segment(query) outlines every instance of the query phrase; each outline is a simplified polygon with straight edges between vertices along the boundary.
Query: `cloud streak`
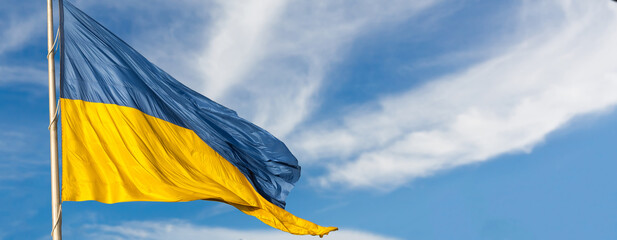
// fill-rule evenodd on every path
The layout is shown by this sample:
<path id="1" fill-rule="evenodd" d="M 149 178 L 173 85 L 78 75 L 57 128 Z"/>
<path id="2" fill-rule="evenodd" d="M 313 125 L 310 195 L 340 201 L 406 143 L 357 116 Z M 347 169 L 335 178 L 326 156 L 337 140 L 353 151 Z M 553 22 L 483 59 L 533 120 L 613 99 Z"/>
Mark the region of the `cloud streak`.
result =
<path id="1" fill-rule="evenodd" d="M 81 227 L 84 229 L 76 232 L 74 237 L 93 240 L 104 239 L 143 240 L 144 239 L 153 240 L 176 239 L 200 239 L 204 238 L 222 240 L 274 240 L 315 239 L 315 236 L 298 236 L 275 230 L 242 230 L 203 226 L 199 226 L 181 221 L 158 222 L 154 221 L 146 221 L 144 222 L 127 222 L 117 226 L 107 225 L 88 225 Z M 342 230 L 339 232 L 333 232 L 327 238 L 331 240 L 343 239 L 366 240 L 396 240 L 396 238 L 387 237 L 362 231 L 352 230 Z"/>
<path id="2" fill-rule="evenodd" d="M 37 35 L 41 35 L 42 31 L 41 31 L 40 25 L 44 20 L 44 14 L 32 14 L 22 15 L 12 14 L 10 15 L 4 15 L 1 23 L 0 24 L 0 38 L 4 40 L 0 47 L 0 56 L 7 52 L 21 49 L 26 44 L 33 40 L 33 36 Z"/>
<path id="3" fill-rule="evenodd" d="M 0 86 L 10 83 L 16 83 L 14 82 L 25 83 L 35 83 L 43 85 L 43 84 L 47 84 L 47 71 L 42 69 L 32 67 L 10 66 L 0 66 L 0 76 L 2 76 L 0 79 Z"/>
<path id="4" fill-rule="evenodd" d="M 321 103 L 318 98 L 326 74 L 339 62 L 345 60 L 348 45 L 379 27 L 411 19 L 440 2 L 436 0 L 410 1 L 392 1 L 388 5 L 369 1 L 328 1 L 292 2 L 285 0 L 268 0 L 241 4 L 231 1 L 214 1 L 206 3 L 183 0 L 184 5 L 192 8 L 207 7 L 205 15 L 182 18 L 196 20 L 188 25 L 174 24 L 166 29 L 155 28 L 130 37 L 139 41 L 161 35 L 165 37 L 141 47 L 148 56 L 163 62 L 162 66 L 182 75 L 177 79 L 190 83 L 191 77 L 203 80 L 202 93 L 226 105 L 280 137 L 292 140 L 292 145 L 306 163 L 326 163 L 328 173 L 316 181 L 323 185 L 342 184 L 354 187 L 396 187 L 418 177 L 428 176 L 444 169 L 486 160 L 504 153 L 529 151 L 549 133 L 562 126 L 575 116 L 608 108 L 616 103 L 610 92 L 614 90 L 614 48 L 610 42 L 615 39 L 615 8 L 605 1 L 525 1 L 513 15 L 519 18 L 518 32 L 511 37 L 519 41 L 506 43 L 502 52 L 461 72 L 454 73 L 398 95 L 385 97 L 344 114 L 341 122 L 322 122 L 301 133 L 297 127 L 318 110 Z M 44 72 L 14 68 L 0 67 L 0 72 L 7 76 L 25 73 L 43 76 Z M 174 32 L 186 32 L 188 28 L 200 32 L 175 36 Z M 179 39 L 184 45 L 166 48 Z M 154 13 L 161 9 L 149 9 Z M 188 60 L 178 56 L 190 56 Z"/>
<path id="5" fill-rule="evenodd" d="M 342 59 L 345 54 L 347 45 L 363 34 L 371 31 L 384 23 L 400 21 L 414 16 L 438 2 L 437 0 L 407 1 L 392 1 L 388 4 L 380 4 L 373 1 L 320 1 L 294 2 L 283 0 L 272 0 L 268 1 L 252 1 L 241 4 L 224 1 L 215 15 L 212 33 L 208 35 L 209 43 L 203 55 L 197 62 L 196 69 L 202 69 L 205 83 L 203 91 L 208 96 L 236 110 L 243 116 L 255 122 L 283 139 L 320 105 L 316 96 L 321 88 L 323 79 L 330 67 Z"/>
<path id="6" fill-rule="evenodd" d="M 13 130 L 6 130 L 0 133 L 0 157 L 0 186 L 5 185 L 7 181 L 22 181 L 45 174 L 49 166 L 48 156 L 43 153 L 37 152 L 32 152 L 32 149 L 44 148 L 46 146 L 45 142 L 36 135 L 39 131 L 32 131 L 13 126 Z"/>
<path id="7" fill-rule="evenodd" d="M 343 60 L 349 45 L 358 38 L 384 25 L 398 22 L 415 17 L 442 0 L 395 0 L 382 4 L 369 0 L 353 1 L 347 0 L 295 2 L 287 0 L 248 1 L 200 1 L 186 0 L 173 4 L 144 4 L 138 1 L 129 0 L 119 5 L 113 5 L 112 11 L 129 12 L 138 7 L 143 11 L 127 20 L 135 30 L 125 38 L 146 56 L 178 79 L 216 101 L 235 110 L 242 116 L 267 129 L 279 138 L 285 138 L 321 105 L 317 96 L 322 88 L 323 79 L 332 66 Z M 161 20 L 154 17 L 160 12 L 179 14 L 177 18 Z M 89 9 L 109 6 L 88 0 L 83 5 Z M 114 24 L 121 21 L 114 18 L 101 21 Z"/>
<path id="8" fill-rule="evenodd" d="M 21 5 L 10 3 L 6 3 L 6 5 L 19 5 L 14 8 L 10 8 L 7 12 L 0 10 L 0 39 L 2 39 L 2 44 L 0 44 L 0 86 L 10 83 L 22 83 L 26 82 L 33 83 L 47 83 L 46 78 L 46 71 L 40 68 L 29 66 L 24 66 L 13 63 L 15 55 L 19 55 L 21 50 L 31 46 L 34 40 L 40 39 L 44 34 L 45 13 L 43 8 L 36 8 L 29 4 Z M 45 58 L 46 52 L 40 52 L 41 59 Z"/>
<path id="9" fill-rule="evenodd" d="M 208 87 L 203 91 L 209 96 L 216 99 L 225 94 L 228 88 L 238 83 L 252 66 L 268 51 L 265 42 L 270 33 L 271 27 L 275 22 L 286 4 L 286 0 L 272 0 L 262 1 L 254 0 L 252 1 L 218 1 L 221 11 L 217 11 L 218 21 L 214 24 L 212 38 L 203 56 L 198 59 L 198 64 L 202 67 Z"/>
<path id="10" fill-rule="evenodd" d="M 442 170 L 486 160 L 505 153 L 528 152 L 551 132 L 567 124 L 572 118 L 584 114 L 608 109 L 617 103 L 617 36 L 617 6 L 608 1 L 554 1 L 525 1 L 515 17 L 519 18 L 519 32 L 513 37 L 520 40 L 505 47 L 503 52 L 460 72 L 435 80 L 402 94 L 381 98 L 376 107 L 360 106 L 355 111 L 348 113 L 340 123 L 324 123 L 298 135 L 295 142 L 303 155 L 323 164 L 323 160 L 328 159 L 328 173 L 315 181 L 322 186 L 342 185 L 354 188 L 375 188 L 390 189 L 404 184 L 415 178 L 428 176 Z"/>

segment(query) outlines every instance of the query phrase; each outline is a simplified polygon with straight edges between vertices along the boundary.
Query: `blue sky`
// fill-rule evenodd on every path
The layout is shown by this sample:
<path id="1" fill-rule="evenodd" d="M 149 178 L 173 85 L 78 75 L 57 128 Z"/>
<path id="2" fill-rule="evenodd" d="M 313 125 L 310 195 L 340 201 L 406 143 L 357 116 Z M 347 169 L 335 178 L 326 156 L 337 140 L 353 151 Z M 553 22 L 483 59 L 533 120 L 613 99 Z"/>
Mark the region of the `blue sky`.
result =
<path id="1" fill-rule="evenodd" d="M 303 166 L 302 177 L 286 201 L 289 212 L 322 225 L 340 227 L 327 239 L 617 239 L 617 147 L 617 44 L 617 4 L 607 0 L 483 1 L 478 0 L 352 1 L 343 0 L 325 1 L 252 0 L 242 1 L 137 1 L 100 1 L 82 0 L 73 2 L 181 82 L 230 108 L 284 140 Z M 7 0 L 0 12 L 0 141 L 0 239 L 49 239 L 51 227 L 46 59 L 45 4 L 32 1 Z M 225 204 L 203 201 L 181 203 L 134 202 L 109 205 L 95 202 L 66 202 L 63 206 L 65 239 L 310 239 L 279 232 Z"/>

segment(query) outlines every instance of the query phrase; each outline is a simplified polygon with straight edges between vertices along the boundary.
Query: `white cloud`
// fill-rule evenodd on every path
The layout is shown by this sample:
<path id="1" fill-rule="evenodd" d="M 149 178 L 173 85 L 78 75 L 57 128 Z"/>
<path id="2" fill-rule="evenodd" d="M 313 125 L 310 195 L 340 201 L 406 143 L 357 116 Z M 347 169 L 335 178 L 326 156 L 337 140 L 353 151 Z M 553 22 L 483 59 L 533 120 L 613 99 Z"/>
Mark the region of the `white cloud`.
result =
<path id="1" fill-rule="evenodd" d="M 113 11 L 132 11 L 139 9 L 141 13 L 128 19 L 137 31 L 128 37 L 129 42 L 146 56 L 178 79 L 216 101 L 238 111 L 240 115 L 263 127 L 283 139 L 297 127 L 320 104 L 316 96 L 321 88 L 324 76 L 332 65 L 344 58 L 347 46 L 357 38 L 386 24 L 398 22 L 415 16 L 441 0 L 394 0 L 386 4 L 365 0 L 358 1 L 340 0 L 295 2 L 287 0 L 247 1 L 202 1 L 186 0 L 172 4 L 147 4 L 143 7 L 141 1 L 127 0 L 119 6 L 114 5 Z M 163 21 L 151 17 L 162 11 L 178 14 L 176 18 Z M 89 10 L 106 6 L 90 0 L 84 0 L 84 4 Z"/>
<path id="2" fill-rule="evenodd" d="M 236 84 L 241 80 L 252 65 L 259 60 L 267 49 L 264 45 L 272 25 L 278 17 L 286 4 L 286 0 L 269 0 L 265 1 L 254 0 L 250 1 L 219 1 L 222 11 L 217 12 L 218 20 L 213 29 L 212 38 L 203 57 L 198 59 L 198 63 L 202 68 L 206 77 L 207 87 L 204 91 L 207 95 L 215 99 L 225 94 L 227 88 Z"/>
<path id="3" fill-rule="evenodd" d="M 151 240 L 178 239 L 206 239 L 229 240 L 269 240 L 318 239 L 318 237 L 312 236 L 298 236 L 276 230 L 241 230 L 225 228 L 202 226 L 195 225 L 181 221 L 158 222 L 152 221 L 144 222 L 127 222 L 120 225 L 113 226 L 107 225 L 85 225 L 82 230 L 72 234 L 83 236 L 72 236 L 82 239 L 89 239 L 93 240 L 104 239 L 140 240 L 145 239 Z M 339 231 L 331 233 L 323 239 L 336 240 L 395 240 L 396 238 L 387 237 L 362 231 L 344 229 Z"/>
<path id="4" fill-rule="evenodd" d="M 416 16 L 439 1 L 435 0 L 409 1 L 397 0 L 384 4 L 373 1 L 319 1 L 293 2 L 285 0 L 251 1 L 242 4 L 234 1 L 217 1 L 206 3 L 186 0 L 181 3 L 191 8 L 207 8 L 203 16 L 196 17 L 189 28 L 177 22 L 131 37 L 145 44 L 145 55 L 164 61 L 162 67 L 183 75 L 177 78 L 190 84 L 191 78 L 204 80 L 203 91 L 208 96 L 236 110 L 243 116 L 283 138 L 294 137 L 294 149 L 301 150 L 299 155 L 313 160 L 334 159 L 329 166 L 330 173 L 319 180 L 323 184 L 344 183 L 357 187 L 384 186 L 396 187 L 416 177 L 427 176 L 437 171 L 473 162 L 483 161 L 503 153 L 529 150 L 549 133 L 566 123 L 574 116 L 603 109 L 614 104 L 612 92 L 615 49 L 611 43 L 615 38 L 615 10 L 609 1 L 525 1 L 519 12 L 519 33 L 503 52 L 464 71 L 442 78 L 398 96 L 383 97 L 376 105 L 359 106 L 357 111 L 348 114 L 341 123 L 327 123 L 297 135 L 292 135 L 297 128 L 320 104 L 318 97 L 324 76 L 336 62 L 344 60 L 348 45 L 358 38 L 384 25 L 402 21 Z M 175 36 L 174 31 L 200 30 L 192 34 Z M 181 40 L 185 45 L 168 47 Z M 141 41 L 163 35 L 156 41 Z"/>
<path id="5" fill-rule="evenodd" d="M 14 131 L 8 130 L 0 132 L 0 154 L 13 153 L 18 153 L 27 149 L 28 145 L 28 137 L 26 133 L 13 130 Z"/>
<path id="6" fill-rule="evenodd" d="M 25 83 L 25 82 L 41 84 L 47 84 L 47 70 L 32 67 L 10 66 L 0 66 L 0 86 L 9 83 L 16 82 Z"/>
<path id="7" fill-rule="evenodd" d="M 0 44 L 0 86 L 9 83 L 18 82 L 22 83 L 25 82 L 47 84 L 46 70 L 31 65 L 38 65 L 33 63 L 29 66 L 22 66 L 10 63 L 13 60 L 12 55 L 32 45 L 34 41 L 40 39 L 45 33 L 45 13 L 36 8 L 28 8 L 29 4 L 23 6 L 18 6 L 5 13 L 6 12 L 0 10 L 0 39 L 2 39 L 2 44 Z M 41 59 L 45 59 L 46 52 L 40 52 Z M 46 42 L 41 42 L 41 44 L 46 44 Z M 12 5 L 10 2 L 6 5 Z"/>
<path id="8" fill-rule="evenodd" d="M 45 23 L 43 11 L 37 11 L 36 14 L 14 14 L 2 16 L 2 23 L 0 23 L 0 39 L 2 39 L 2 44 L 0 44 L 0 56 L 9 51 L 12 51 L 20 49 L 35 38 L 34 36 L 43 34 L 43 28 L 41 24 Z"/>
<path id="9" fill-rule="evenodd" d="M 512 37 L 520 40 L 505 47 L 503 52 L 465 70 L 431 82 L 402 94 L 381 99 L 377 107 L 361 106 L 354 112 L 347 114 L 341 123 L 324 123 L 321 127 L 313 128 L 298 136 L 297 147 L 302 150 L 302 156 L 308 156 L 314 160 L 333 159 L 328 166 L 329 173 L 317 180 L 322 185 L 342 184 L 353 188 L 360 187 L 390 188 L 399 186 L 415 178 L 431 175 L 437 171 L 475 162 L 484 161 L 501 154 L 512 152 L 528 152 L 551 132 L 563 126 L 575 116 L 607 109 L 617 104 L 617 16 L 617 5 L 609 1 L 568 1 L 553 0 L 549 1 L 525 1 L 518 13 L 520 31 Z"/>
<path id="10" fill-rule="evenodd" d="M 241 114 L 280 137 L 284 137 L 306 118 L 318 104 L 316 95 L 321 86 L 322 80 L 329 67 L 339 61 L 345 53 L 346 45 L 362 34 L 366 33 L 387 22 L 399 21 L 413 16 L 435 3 L 438 0 L 406 1 L 392 1 L 387 4 L 383 4 L 373 1 L 317 1 L 295 2 L 283 0 L 244 2 L 224 1 L 214 16 L 213 31 L 208 35 L 209 43 L 202 57 L 198 59 L 196 69 L 203 68 L 205 83 L 203 90 L 209 97 L 235 109 Z"/>
<path id="11" fill-rule="evenodd" d="M 0 159 L 0 184 L 5 184 L 6 181 L 21 181 L 43 175 L 49 171 L 49 156 L 44 153 L 36 152 L 32 152 L 32 149 L 38 149 L 48 147 L 47 143 L 37 136 L 38 131 L 33 131 L 26 129 L 22 129 L 13 126 L 13 129 L 0 132 L 0 156 L 3 156 Z M 40 126 L 44 128 L 47 126 Z"/>

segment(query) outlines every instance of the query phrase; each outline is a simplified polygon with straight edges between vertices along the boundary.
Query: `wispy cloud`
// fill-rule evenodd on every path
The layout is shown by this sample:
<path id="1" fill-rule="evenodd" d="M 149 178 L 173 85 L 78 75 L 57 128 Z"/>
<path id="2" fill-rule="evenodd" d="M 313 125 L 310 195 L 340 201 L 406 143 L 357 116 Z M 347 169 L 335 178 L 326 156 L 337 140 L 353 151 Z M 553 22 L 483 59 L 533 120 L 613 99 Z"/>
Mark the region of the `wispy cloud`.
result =
<path id="1" fill-rule="evenodd" d="M 41 12 L 36 11 L 41 14 L 36 15 L 31 13 L 23 15 L 21 14 L 0 15 L 3 19 L 0 23 L 0 39 L 4 39 L 0 46 L 0 55 L 1 55 L 9 51 L 19 50 L 32 40 L 34 35 L 40 35 L 44 34 L 44 19 L 45 15 Z"/>
<path id="2" fill-rule="evenodd" d="M 253 1 L 239 3 L 227 1 L 221 4 L 214 20 L 212 33 L 209 37 L 209 43 L 202 57 L 197 62 L 196 68 L 202 68 L 205 83 L 203 90 L 207 95 L 237 110 L 243 115 L 280 137 L 285 137 L 319 105 L 316 95 L 321 87 L 324 76 L 332 65 L 342 59 L 345 54 L 346 46 L 359 36 L 373 30 L 384 23 L 403 20 L 414 16 L 438 1 L 434 0 L 412 1 L 392 1 L 387 4 L 382 4 L 372 1 L 317 1 L 295 2 L 283 0 Z"/>
<path id="3" fill-rule="evenodd" d="M 519 18 L 519 31 L 511 37 L 521 40 L 504 46 L 504 51 L 463 71 L 447 76 L 401 94 L 382 98 L 376 106 L 359 106 L 357 110 L 346 115 L 341 123 L 324 123 L 299 135 L 296 146 L 303 150 L 302 156 L 309 156 L 316 161 L 328 159 L 328 173 L 316 181 L 323 185 L 341 184 L 352 188 L 361 187 L 388 188 L 400 186 L 415 178 L 431 175 L 438 171 L 466 164 L 484 161 L 501 154 L 513 152 L 528 152 L 551 132 L 567 123 L 576 116 L 606 109 L 617 104 L 617 37 L 617 5 L 609 1 L 555 1 L 525 1 L 513 17 Z"/>
<path id="4" fill-rule="evenodd" d="M 143 239 L 153 240 L 174 239 L 200 239 L 204 238 L 222 240 L 273 240 L 314 239 L 317 237 L 311 236 L 298 236 L 275 230 L 242 230 L 194 225 L 181 221 L 158 222 L 152 221 L 144 222 L 127 222 L 117 226 L 107 225 L 89 225 L 83 226 L 81 230 L 77 231 L 71 230 L 70 233 L 74 238 L 83 239 L 93 239 L 91 240 L 106 239 L 140 240 Z M 339 231 L 332 233 L 326 237 L 331 240 L 343 239 L 366 240 L 396 240 L 396 238 L 388 237 L 362 231 L 344 229 Z"/>
<path id="5" fill-rule="evenodd" d="M 46 69 L 42 69 L 33 67 L 11 66 L 0 66 L 0 86 L 6 84 L 15 82 L 26 83 L 30 83 L 47 84 L 47 73 Z"/>
<path id="6" fill-rule="evenodd" d="M 341 183 L 355 187 L 396 187 L 416 177 L 427 176 L 444 169 L 484 160 L 508 152 L 529 151 L 549 133 L 562 126 L 575 116 L 607 108 L 615 103 L 614 92 L 615 47 L 610 43 L 615 40 L 615 8 L 607 1 L 524 1 L 519 9 L 514 9 L 510 18 L 518 18 L 518 31 L 510 37 L 519 40 L 503 43 L 503 51 L 463 71 L 432 81 L 425 85 L 395 96 L 387 96 L 344 115 L 341 122 L 325 122 L 297 134 L 298 126 L 321 106 L 317 96 L 323 88 L 323 77 L 340 61 L 344 60 L 350 43 L 382 26 L 413 18 L 441 1 L 436 0 L 408 1 L 397 0 L 384 4 L 373 1 L 321 1 L 293 2 L 285 0 L 251 1 L 242 4 L 232 1 L 211 1 L 206 4 L 187 0 L 180 3 L 193 9 L 206 8 L 202 16 L 191 10 L 192 21 L 184 25 L 180 22 L 146 31 L 130 37 L 143 44 L 136 47 L 149 57 L 183 81 L 194 87 L 196 79 L 203 82 L 201 92 L 239 112 L 243 116 L 283 138 L 292 138 L 294 147 L 306 161 L 321 162 L 329 158 L 328 173 L 318 181 L 325 185 Z M 140 1 L 127 1 L 140 6 Z"/>
<path id="7" fill-rule="evenodd" d="M 110 8 L 121 13 L 138 7 L 141 12 L 127 20 L 135 31 L 120 34 L 151 60 L 168 71 L 178 79 L 216 101 L 238 111 L 240 115 L 267 129 L 278 137 L 285 138 L 320 105 L 317 95 L 322 88 L 323 78 L 330 68 L 344 58 L 349 44 L 359 37 L 387 24 L 412 18 L 442 0 L 395 0 L 385 4 L 367 0 L 357 1 L 344 0 L 295 2 L 286 0 L 248 1 L 201 1 L 185 0 L 171 5 L 164 2 L 144 5 L 143 1 L 126 0 L 120 6 Z M 95 1 L 84 0 L 82 5 L 86 10 L 110 6 Z M 161 20 L 151 16 L 161 12 L 177 14 L 177 18 Z M 103 21 L 113 23 L 120 20 L 108 19 Z"/>
<path id="8" fill-rule="evenodd" d="M 40 69 L 45 65 L 31 64 L 15 63 L 14 60 L 19 58 L 20 51 L 32 46 L 39 39 L 45 34 L 45 14 L 42 8 L 36 8 L 29 4 L 20 4 L 6 12 L 0 9 L 0 39 L 2 39 L 2 44 L 0 44 L 0 85 L 17 82 L 21 83 L 25 82 L 32 83 L 47 83 L 39 80 L 46 80 L 45 69 Z M 39 59 L 44 60 L 46 53 L 41 51 Z M 9 2 L 5 5 L 18 5 Z M 46 42 L 41 42 L 41 44 L 46 44 Z"/>
<path id="9" fill-rule="evenodd" d="M 47 146 L 37 137 L 31 137 L 35 136 L 32 131 L 21 129 L 15 129 L 11 130 L 6 130 L 0 133 L 0 183 L 4 183 L 6 181 L 21 181 L 44 174 L 46 173 L 45 168 L 49 163 L 47 159 L 50 158 L 43 153 L 37 152 L 33 152 L 32 149 L 38 149 Z"/>
<path id="10" fill-rule="evenodd" d="M 233 86 L 242 80 L 247 72 L 259 61 L 268 50 L 266 42 L 272 30 L 272 26 L 278 19 L 287 2 L 283 0 L 269 0 L 263 1 L 254 0 L 250 1 L 219 1 L 220 6 L 216 12 L 217 20 L 211 30 L 213 34 L 203 56 L 199 58 L 197 64 L 202 68 L 208 86 L 204 91 L 207 95 L 215 99 L 219 98 L 225 94 L 229 87 Z"/>
<path id="11" fill-rule="evenodd" d="M 0 132 L 0 154 L 14 153 L 18 153 L 27 150 L 28 145 L 27 144 L 28 137 L 26 133 L 18 131 L 7 130 L 7 131 Z"/>

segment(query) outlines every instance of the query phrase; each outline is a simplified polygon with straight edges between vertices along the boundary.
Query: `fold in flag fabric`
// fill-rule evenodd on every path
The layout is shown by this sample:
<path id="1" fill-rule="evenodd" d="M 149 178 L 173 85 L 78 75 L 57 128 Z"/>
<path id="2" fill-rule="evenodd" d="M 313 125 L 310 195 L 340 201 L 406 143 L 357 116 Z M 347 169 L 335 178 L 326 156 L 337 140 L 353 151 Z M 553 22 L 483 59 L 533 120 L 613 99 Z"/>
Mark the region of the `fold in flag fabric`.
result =
<path id="1" fill-rule="evenodd" d="M 149 61 L 112 33 L 70 3 L 65 2 L 61 48 L 61 110 L 62 142 L 62 201 L 80 201 L 93 200 L 105 203 L 136 201 L 176 202 L 198 200 L 209 200 L 227 203 L 275 228 L 294 234 L 324 235 L 338 228 L 320 226 L 295 216 L 284 210 L 286 197 L 300 176 L 300 167 L 296 159 L 282 142 L 263 129 L 241 118 L 233 111 L 188 88 Z"/>

